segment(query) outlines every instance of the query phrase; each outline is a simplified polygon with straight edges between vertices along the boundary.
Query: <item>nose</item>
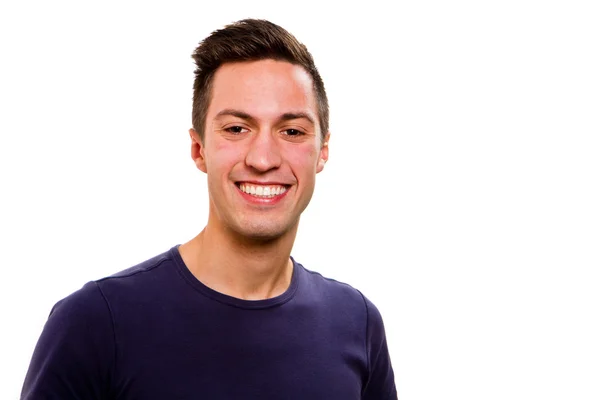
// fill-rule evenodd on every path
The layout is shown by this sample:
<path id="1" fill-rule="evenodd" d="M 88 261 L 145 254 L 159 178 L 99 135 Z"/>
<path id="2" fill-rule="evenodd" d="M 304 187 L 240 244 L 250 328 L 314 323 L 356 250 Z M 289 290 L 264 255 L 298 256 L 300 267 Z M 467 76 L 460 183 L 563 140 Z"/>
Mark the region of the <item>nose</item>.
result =
<path id="1" fill-rule="evenodd" d="M 261 172 L 265 172 L 277 168 L 281 165 L 281 156 L 279 147 L 277 141 L 270 132 L 266 131 L 260 131 L 250 142 L 245 161 L 247 165 Z"/>

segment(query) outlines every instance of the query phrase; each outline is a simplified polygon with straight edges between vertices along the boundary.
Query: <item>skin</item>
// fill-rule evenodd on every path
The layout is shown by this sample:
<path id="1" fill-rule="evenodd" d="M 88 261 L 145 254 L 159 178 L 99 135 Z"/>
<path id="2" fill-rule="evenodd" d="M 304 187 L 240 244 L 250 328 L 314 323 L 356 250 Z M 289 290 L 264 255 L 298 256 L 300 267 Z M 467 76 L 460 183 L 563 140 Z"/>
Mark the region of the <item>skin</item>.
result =
<path id="1" fill-rule="evenodd" d="M 301 67 L 283 61 L 261 60 L 249 62 L 229 63 L 222 66 L 215 72 L 203 143 L 195 130 L 191 129 L 191 155 L 198 169 L 207 174 L 210 205 L 207 225 L 199 235 L 179 247 L 183 260 L 194 275 L 207 286 L 221 293 L 247 300 L 258 300 L 274 297 L 283 293 L 289 287 L 293 269 L 290 256 L 301 214 L 309 203 L 314 190 L 316 174 L 322 171 L 328 158 L 329 131 L 321 141 L 316 100 L 310 75 Z M 250 199 L 239 190 L 239 183 L 278 183 L 287 186 L 287 192 L 276 202 Z"/>

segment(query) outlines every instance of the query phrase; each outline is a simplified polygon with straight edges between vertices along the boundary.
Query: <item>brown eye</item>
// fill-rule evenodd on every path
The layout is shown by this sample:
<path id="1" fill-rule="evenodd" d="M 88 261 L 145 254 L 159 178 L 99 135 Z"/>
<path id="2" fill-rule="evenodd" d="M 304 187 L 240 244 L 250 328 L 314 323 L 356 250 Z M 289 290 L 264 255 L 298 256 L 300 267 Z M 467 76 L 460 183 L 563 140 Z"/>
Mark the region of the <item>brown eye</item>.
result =
<path id="1" fill-rule="evenodd" d="M 225 132 L 226 131 L 233 134 L 239 134 L 244 133 L 244 132 L 246 129 L 240 126 L 231 126 L 233 127 L 225 128 Z"/>
<path id="2" fill-rule="evenodd" d="M 305 133 L 296 129 L 286 129 L 284 132 L 287 134 L 285 135 L 294 136 L 299 136 L 304 134 Z"/>

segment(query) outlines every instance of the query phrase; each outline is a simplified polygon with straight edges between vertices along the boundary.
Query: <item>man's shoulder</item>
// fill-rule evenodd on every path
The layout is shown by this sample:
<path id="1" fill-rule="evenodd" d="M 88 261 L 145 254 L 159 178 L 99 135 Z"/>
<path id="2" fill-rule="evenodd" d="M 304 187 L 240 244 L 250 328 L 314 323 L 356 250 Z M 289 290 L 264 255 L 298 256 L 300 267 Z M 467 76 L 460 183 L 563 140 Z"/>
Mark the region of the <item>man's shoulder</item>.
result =
<path id="1" fill-rule="evenodd" d="M 112 274 L 101 278 L 92 280 L 86 283 L 79 289 L 75 291 L 58 301 L 53 308 L 53 311 L 58 308 L 66 306 L 87 309 L 93 304 L 99 305 L 108 301 L 106 296 L 110 293 L 119 292 L 124 295 L 129 294 L 135 295 L 135 292 L 141 290 L 150 283 L 164 279 L 164 277 L 160 278 L 156 275 L 165 274 L 160 267 L 167 266 L 169 262 L 174 262 L 171 252 L 177 247 L 173 248 L 135 265 Z"/>
<path id="2" fill-rule="evenodd" d="M 300 264 L 299 265 L 304 272 L 306 285 L 309 291 L 317 298 L 325 299 L 342 306 L 347 306 L 366 311 L 366 309 L 370 303 L 362 293 L 362 292 L 350 284 L 330 277 L 325 276 L 315 270 L 309 269 Z"/>
<path id="3" fill-rule="evenodd" d="M 178 246 L 176 246 L 168 250 L 137 264 L 97 280 L 98 283 L 115 279 L 131 278 L 149 272 L 153 271 L 162 265 L 169 262 L 173 262 L 172 252 Z"/>
<path id="4" fill-rule="evenodd" d="M 174 281 L 175 283 L 179 278 L 177 260 L 174 254 L 177 250 L 177 245 L 170 249 L 123 270 L 117 272 L 94 281 L 97 285 L 99 290 L 109 303 L 125 301 L 127 299 L 137 299 L 141 301 L 147 297 L 162 291 L 171 289 Z"/>
<path id="5" fill-rule="evenodd" d="M 148 300 L 157 293 L 161 283 L 174 280 L 173 268 L 168 268 L 168 260 L 172 260 L 172 249 L 110 276 L 87 282 L 82 287 L 56 302 L 51 310 L 37 345 L 23 388 L 23 398 L 38 398 L 42 391 L 56 394 L 56 398 L 69 398 L 77 390 L 86 394 L 77 398 L 105 398 L 96 394 L 101 392 L 105 386 L 105 382 L 116 362 L 118 328 L 121 334 L 133 325 L 126 326 L 126 322 L 135 316 L 143 315 L 145 308 L 139 305 L 149 304 Z M 151 312 L 155 309 L 149 308 L 147 312 Z"/>

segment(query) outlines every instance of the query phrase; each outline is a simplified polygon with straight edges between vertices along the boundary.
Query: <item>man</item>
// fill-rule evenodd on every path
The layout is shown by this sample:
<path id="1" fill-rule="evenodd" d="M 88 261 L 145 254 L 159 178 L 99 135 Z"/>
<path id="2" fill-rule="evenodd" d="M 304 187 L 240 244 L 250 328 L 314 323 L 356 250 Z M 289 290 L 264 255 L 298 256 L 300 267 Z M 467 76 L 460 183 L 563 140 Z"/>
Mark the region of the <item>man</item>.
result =
<path id="1" fill-rule="evenodd" d="M 290 256 L 301 214 L 311 200 L 316 176 L 328 160 L 328 104 L 323 83 L 307 48 L 281 27 L 264 20 L 242 20 L 210 34 L 192 54 L 196 64 L 190 151 L 197 168 L 207 174 L 210 204 L 207 226 L 192 240 L 118 274 L 89 283 L 54 306 L 37 346 L 24 384 L 22 399 L 396 399 L 397 397 L 382 319 L 375 306 L 356 289 L 307 270 Z"/>

